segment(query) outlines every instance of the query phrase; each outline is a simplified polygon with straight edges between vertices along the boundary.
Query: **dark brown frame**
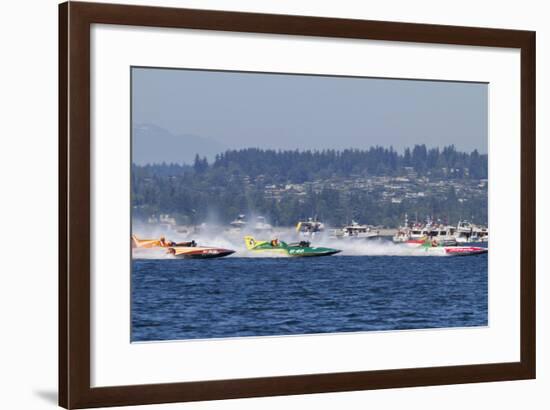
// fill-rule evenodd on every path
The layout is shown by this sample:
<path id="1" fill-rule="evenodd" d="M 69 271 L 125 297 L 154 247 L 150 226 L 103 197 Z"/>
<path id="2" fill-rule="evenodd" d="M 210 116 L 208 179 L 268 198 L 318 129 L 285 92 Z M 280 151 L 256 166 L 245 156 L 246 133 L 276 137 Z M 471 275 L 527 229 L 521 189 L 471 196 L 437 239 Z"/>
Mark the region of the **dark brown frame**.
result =
<path id="1" fill-rule="evenodd" d="M 535 241 L 535 32 L 511 30 L 280 15 L 70 2 L 59 5 L 59 404 L 66 408 L 81 408 L 299 394 L 526 379 L 535 379 L 535 247 L 526 245 Z M 520 362 L 289 376 L 178 383 L 90 388 L 90 379 L 90 181 L 90 26 L 95 23 L 297 35 L 514 48 L 521 50 L 521 321 L 521 358 Z"/>

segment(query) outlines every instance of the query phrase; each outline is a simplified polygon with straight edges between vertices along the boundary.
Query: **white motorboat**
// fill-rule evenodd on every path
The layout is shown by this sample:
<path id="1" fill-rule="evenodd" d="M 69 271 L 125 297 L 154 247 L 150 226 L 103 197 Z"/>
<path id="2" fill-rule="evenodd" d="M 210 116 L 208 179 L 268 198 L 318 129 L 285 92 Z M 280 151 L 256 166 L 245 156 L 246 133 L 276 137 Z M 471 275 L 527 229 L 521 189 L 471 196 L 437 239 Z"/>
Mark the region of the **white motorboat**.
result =
<path id="1" fill-rule="evenodd" d="M 323 232 L 325 229 L 325 225 L 321 222 L 317 220 L 309 217 L 307 221 L 299 221 L 296 226 L 296 231 L 300 236 L 307 237 L 312 237 Z"/>
<path id="2" fill-rule="evenodd" d="M 349 225 L 345 226 L 339 230 L 335 231 L 335 237 L 341 239 L 371 239 L 379 237 L 379 231 L 375 229 L 369 225 L 360 224 L 354 221 Z"/>

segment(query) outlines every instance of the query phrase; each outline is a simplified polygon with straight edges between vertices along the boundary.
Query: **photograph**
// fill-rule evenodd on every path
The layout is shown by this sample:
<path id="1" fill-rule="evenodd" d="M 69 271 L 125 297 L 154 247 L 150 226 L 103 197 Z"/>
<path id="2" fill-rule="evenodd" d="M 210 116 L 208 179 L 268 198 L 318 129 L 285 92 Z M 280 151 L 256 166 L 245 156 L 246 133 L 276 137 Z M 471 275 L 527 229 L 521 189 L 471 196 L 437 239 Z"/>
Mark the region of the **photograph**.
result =
<path id="1" fill-rule="evenodd" d="M 148 342 L 226 338 L 310 335 L 363 332 L 488 327 L 488 259 L 489 243 L 488 210 L 488 83 L 422 79 L 388 78 L 131 66 L 131 90 L 131 228 L 128 251 L 131 255 L 131 342 Z"/>
<path id="2" fill-rule="evenodd" d="M 7 381 L 0 397 L 0 407 L 9 410 L 85 409 L 216 410 L 363 410 L 367 407 L 406 410 L 522 409 L 547 410 L 550 397 L 550 309 L 550 235 L 550 192 L 545 175 L 550 175 L 550 91 L 550 26 L 544 2 L 478 2 L 441 8 L 439 1 L 358 2 L 215 0 L 31 0 L 3 2 L 2 86 L 4 149 L 0 150 L 3 194 L 2 341 L 0 375 Z"/>

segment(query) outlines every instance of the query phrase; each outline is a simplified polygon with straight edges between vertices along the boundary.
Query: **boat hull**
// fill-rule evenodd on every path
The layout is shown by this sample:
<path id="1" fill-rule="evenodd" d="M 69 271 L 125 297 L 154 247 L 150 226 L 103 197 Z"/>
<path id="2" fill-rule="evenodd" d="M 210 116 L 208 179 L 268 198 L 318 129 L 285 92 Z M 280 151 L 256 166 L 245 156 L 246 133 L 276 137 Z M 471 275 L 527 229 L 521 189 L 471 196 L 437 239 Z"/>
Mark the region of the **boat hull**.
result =
<path id="1" fill-rule="evenodd" d="M 169 253 L 180 259 L 209 259 L 225 257 L 235 253 L 235 251 L 229 249 L 208 247 L 172 247 L 167 249 Z"/>
<path id="2" fill-rule="evenodd" d="M 483 254 L 488 252 L 488 248 L 481 247 L 459 246 L 437 246 L 433 247 L 423 247 L 417 248 L 418 254 L 425 254 L 437 256 L 447 256 L 451 257 L 460 256 L 467 256 L 478 255 Z"/>
<path id="3" fill-rule="evenodd" d="M 329 248 L 299 248 L 295 249 L 291 248 L 287 250 L 290 257 L 313 257 L 328 256 L 336 254 L 341 252 L 340 250 Z"/>
<path id="4" fill-rule="evenodd" d="M 481 247 L 465 246 L 453 246 L 449 247 L 444 247 L 446 256 L 463 256 L 476 255 L 483 254 L 488 252 L 488 248 Z"/>
<path id="5" fill-rule="evenodd" d="M 376 234 L 371 234 L 373 235 L 348 236 L 346 235 L 334 237 L 337 239 L 342 240 L 357 241 L 361 240 L 365 241 L 366 240 L 374 240 L 380 238 L 380 235 Z"/>

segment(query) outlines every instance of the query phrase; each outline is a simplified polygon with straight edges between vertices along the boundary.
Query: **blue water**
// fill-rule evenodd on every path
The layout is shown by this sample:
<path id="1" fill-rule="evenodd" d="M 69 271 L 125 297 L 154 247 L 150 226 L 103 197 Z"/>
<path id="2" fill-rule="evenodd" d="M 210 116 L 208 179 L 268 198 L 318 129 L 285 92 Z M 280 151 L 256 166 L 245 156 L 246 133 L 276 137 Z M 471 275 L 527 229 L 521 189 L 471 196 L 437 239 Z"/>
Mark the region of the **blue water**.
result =
<path id="1" fill-rule="evenodd" d="M 133 261 L 132 284 L 132 341 L 151 341 L 185 339 L 304 334 L 449 327 L 486 326 L 488 317 L 487 254 L 477 256 L 453 257 L 357 256 L 336 256 L 316 258 L 240 258 L 234 257 L 209 260 L 145 259 Z"/>

